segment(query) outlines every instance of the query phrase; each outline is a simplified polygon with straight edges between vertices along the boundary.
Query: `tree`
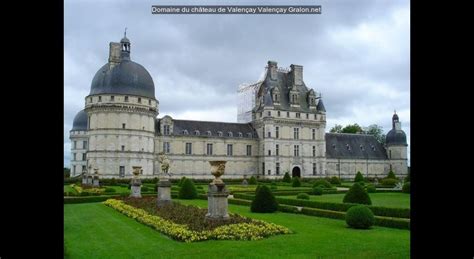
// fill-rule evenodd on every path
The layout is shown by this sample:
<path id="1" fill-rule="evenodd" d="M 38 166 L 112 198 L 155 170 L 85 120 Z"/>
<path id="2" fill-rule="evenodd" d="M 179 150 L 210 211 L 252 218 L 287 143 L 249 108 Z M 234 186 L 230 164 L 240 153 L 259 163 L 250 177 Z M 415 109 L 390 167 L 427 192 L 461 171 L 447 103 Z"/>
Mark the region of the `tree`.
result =
<path id="1" fill-rule="evenodd" d="M 64 178 L 69 178 L 70 176 L 70 169 L 68 168 L 64 168 Z"/>
<path id="2" fill-rule="evenodd" d="M 372 124 L 365 129 L 366 134 L 373 135 L 379 143 L 384 144 L 385 144 L 385 140 L 386 136 L 387 135 L 383 134 L 383 129 L 382 127 L 377 125 L 378 124 Z"/>
<path id="3" fill-rule="evenodd" d="M 355 177 L 354 182 L 364 182 L 364 178 L 360 171 L 358 171 Z"/>
<path id="4" fill-rule="evenodd" d="M 291 176 L 290 176 L 288 171 L 286 172 L 285 173 L 282 181 L 284 182 L 291 183 Z"/>
<path id="5" fill-rule="evenodd" d="M 331 127 L 330 132 L 332 133 L 341 133 L 342 131 L 342 125 L 336 124 L 335 125 L 332 129 Z"/>
<path id="6" fill-rule="evenodd" d="M 354 124 L 350 124 L 346 126 L 342 129 L 341 133 L 364 133 L 364 130 L 356 123 Z"/>

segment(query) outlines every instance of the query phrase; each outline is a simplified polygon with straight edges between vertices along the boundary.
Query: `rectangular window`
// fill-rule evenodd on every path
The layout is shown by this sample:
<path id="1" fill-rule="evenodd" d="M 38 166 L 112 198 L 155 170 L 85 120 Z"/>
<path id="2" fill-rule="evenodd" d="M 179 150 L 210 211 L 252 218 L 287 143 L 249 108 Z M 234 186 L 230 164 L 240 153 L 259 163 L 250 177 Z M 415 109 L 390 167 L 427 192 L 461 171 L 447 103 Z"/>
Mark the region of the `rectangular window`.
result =
<path id="1" fill-rule="evenodd" d="M 294 145 L 294 156 L 297 157 L 299 156 L 299 145 Z"/>
<path id="2" fill-rule="evenodd" d="M 74 141 L 73 144 L 73 149 L 76 149 L 76 141 Z"/>
<path id="3" fill-rule="evenodd" d="M 86 161 L 86 153 L 83 153 L 82 156 L 82 161 Z"/>
<path id="4" fill-rule="evenodd" d="M 128 96 L 125 96 L 125 100 L 124 98 L 125 102 L 128 102 Z"/>
<path id="5" fill-rule="evenodd" d="M 275 129 L 276 137 L 277 138 L 279 138 L 279 129 L 278 125 Z"/>
<path id="6" fill-rule="evenodd" d="M 271 134 L 270 130 L 267 134 L 267 137 L 270 138 L 271 138 Z"/>
<path id="7" fill-rule="evenodd" d="M 247 156 L 251 156 L 252 154 L 252 152 L 251 145 L 247 145 L 246 147 L 247 151 L 246 154 L 247 152 Z"/>
<path id="8" fill-rule="evenodd" d="M 138 103 L 141 103 L 141 98 L 139 96 L 138 101 Z"/>
<path id="9" fill-rule="evenodd" d="M 80 172 L 84 172 L 86 170 L 86 166 L 84 165 L 82 165 L 82 171 Z"/>
<path id="10" fill-rule="evenodd" d="M 271 156 L 271 150 L 268 150 L 268 156 Z"/>
<path id="11" fill-rule="evenodd" d="M 306 119 L 309 119 L 309 115 L 310 114 L 306 113 Z"/>
<path id="12" fill-rule="evenodd" d="M 232 156 L 233 154 L 233 146 L 232 144 L 228 144 L 227 147 L 227 156 Z"/>
<path id="13" fill-rule="evenodd" d="M 92 98 L 93 97 L 89 98 L 89 103 L 92 103 Z"/>
<path id="14" fill-rule="evenodd" d="M 123 144 L 121 147 L 121 151 L 125 151 L 125 146 Z"/>
<path id="15" fill-rule="evenodd" d="M 279 156 L 279 144 L 276 144 L 276 148 L 275 146 L 276 150 L 276 156 Z"/>
<path id="16" fill-rule="evenodd" d="M 264 176 L 265 170 L 265 164 L 263 161 L 262 166 L 262 173 Z"/>
<path id="17" fill-rule="evenodd" d="M 271 116 L 271 111 L 269 111 L 267 112 L 268 116 Z"/>
<path id="18" fill-rule="evenodd" d="M 290 112 L 287 112 L 287 116 L 289 119 L 290 115 Z"/>
<path id="19" fill-rule="evenodd" d="M 317 116 L 318 115 L 314 114 L 314 120 L 317 120 Z"/>
<path id="20" fill-rule="evenodd" d="M 125 175 L 125 166 L 120 166 L 119 169 L 119 175 L 122 179 Z"/>
<path id="21" fill-rule="evenodd" d="M 271 170 L 268 170 L 268 175 L 271 175 Z"/>
<path id="22" fill-rule="evenodd" d="M 122 123 L 122 129 L 125 129 L 126 128 L 126 124 L 124 123 Z"/>
<path id="23" fill-rule="evenodd" d="M 151 100 L 149 98 L 148 102 L 150 106 L 151 104 Z"/>
<path id="24" fill-rule="evenodd" d="M 278 117 L 282 116 L 281 115 L 280 111 L 278 111 L 277 114 Z"/>
<path id="25" fill-rule="evenodd" d="M 299 128 L 294 128 L 294 139 L 298 140 L 299 138 Z"/>
<path id="26" fill-rule="evenodd" d="M 213 155 L 213 144 L 207 144 L 207 155 Z"/>
<path id="27" fill-rule="evenodd" d="M 193 154 L 192 153 L 192 143 L 186 143 L 185 151 L 187 155 Z"/>
<path id="28" fill-rule="evenodd" d="M 300 118 L 300 113 L 296 113 L 296 118 Z"/>
<path id="29" fill-rule="evenodd" d="M 171 126 L 167 125 L 162 126 L 164 127 L 164 135 L 169 135 L 170 131 L 170 127 Z"/>
<path id="30" fill-rule="evenodd" d="M 262 113 L 260 111 L 259 116 L 261 119 L 262 117 Z"/>
<path id="31" fill-rule="evenodd" d="M 98 102 L 101 102 L 102 100 L 101 96 L 98 97 Z"/>
<path id="32" fill-rule="evenodd" d="M 76 159 L 76 161 L 80 161 L 79 157 L 80 153 L 76 153 L 75 161 Z"/>
<path id="33" fill-rule="evenodd" d="M 316 146 L 314 146 L 312 147 L 313 157 L 317 156 L 316 155 Z"/>
<path id="34" fill-rule="evenodd" d="M 276 175 L 279 175 L 280 173 L 280 163 L 276 163 Z"/>
<path id="35" fill-rule="evenodd" d="M 163 142 L 163 152 L 166 153 L 170 153 L 170 143 L 168 142 Z"/>
<path id="36" fill-rule="evenodd" d="M 317 174 L 316 169 L 316 163 L 313 163 L 313 175 L 316 175 Z"/>
<path id="37" fill-rule="evenodd" d="M 312 129 L 312 139 L 315 140 L 316 130 L 317 129 Z"/>
<path id="38" fill-rule="evenodd" d="M 110 101 L 114 101 L 114 96 L 110 96 Z"/>
<path id="39" fill-rule="evenodd" d="M 76 171 L 76 167 L 74 166 L 72 166 L 72 171 L 73 175 L 74 175 Z"/>
<path id="40" fill-rule="evenodd" d="M 83 141 L 83 149 L 87 149 L 87 141 Z"/>

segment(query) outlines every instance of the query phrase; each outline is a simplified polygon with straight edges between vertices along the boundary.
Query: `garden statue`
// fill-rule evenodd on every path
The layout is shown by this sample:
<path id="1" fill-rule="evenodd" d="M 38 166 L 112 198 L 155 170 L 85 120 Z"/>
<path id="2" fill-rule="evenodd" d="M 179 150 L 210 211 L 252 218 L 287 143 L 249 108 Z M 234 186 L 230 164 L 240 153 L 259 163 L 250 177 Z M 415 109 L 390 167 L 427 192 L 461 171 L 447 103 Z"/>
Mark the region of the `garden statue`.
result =
<path id="1" fill-rule="evenodd" d="M 141 198 L 141 181 L 139 177 L 139 176 L 142 171 L 141 166 L 132 166 L 133 170 L 133 175 L 134 175 L 131 181 L 131 192 L 130 197 L 139 198 Z"/>
<path id="2" fill-rule="evenodd" d="M 217 221 L 225 220 L 229 219 L 228 210 L 228 202 L 227 198 L 229 193 L 224 183 L 220 177 L 224 174 L 226 161 L 209 161 L 211 168 L 211 174 L 215 176 L 215 179 L 209 184 L 208 189 L 208 212 L 206 215 L 206 220 Z"/>
<path id="3" fill-rule="evenodd" d="M 167 157 L 164 153 L 165 152 L 160 152 L 159 155 L 158 159 L 161 165 L 161 171 L 162 171 L 159 178 L 157 198 L 157 206 L 160 207 L 171 203 L 171 183 L 168 178 L 172 175 L 169 172 L 170 165 L 169 160 Z"/>

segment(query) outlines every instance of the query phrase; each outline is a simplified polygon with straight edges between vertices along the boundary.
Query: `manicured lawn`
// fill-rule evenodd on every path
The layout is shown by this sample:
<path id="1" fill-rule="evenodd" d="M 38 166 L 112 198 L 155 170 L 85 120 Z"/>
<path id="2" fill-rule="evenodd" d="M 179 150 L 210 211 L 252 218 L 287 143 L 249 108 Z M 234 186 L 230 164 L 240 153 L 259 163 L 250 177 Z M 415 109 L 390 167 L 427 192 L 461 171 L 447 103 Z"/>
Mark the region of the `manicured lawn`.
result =
<path id="1" fill-rule="evenodd" d="M 386 193 L 369 193 L 372 203 L 372 205 L 377 206 L 391 207 L 404 208 L 410 208 L 410 195 L 405 193 L 394 193 L 388 192 Z M 329 202 L 333 202 L 342 203 L 345 194 L 326 194 L 320 196 L 310 195 L 310 200 Z M 296 196 L 278 196 L 285 198 L 292 198 L 296 199 Z"/>
<path id="2" fill-rule="evenodd" d="M 249 207 L 233 205 L 229 205 L 229 211 L 251 217 L 286 226 L 292 230 L 294 234 L 274 236 L 260 241 L 210 241 L 191 243 L 184 243 L 172 240 L 156 231 L 131 219 L 100 203 L 90 203 L 86 204 L 64 204 L 64 237 L 70 258 L 230 258 L 314 258 L 321 257 L 368 258 L 409 258 L 410 252 L 410 231 L 379 227 L 374 227 L 370 230 L 358 230 L 347 228 L 345 221 L 279 212 L 271 214 L 263 214 L 251 213 Z M 207 201 L 203 200 L 180 201 L 185 204 L 192 204 L 207 208 Z"/>

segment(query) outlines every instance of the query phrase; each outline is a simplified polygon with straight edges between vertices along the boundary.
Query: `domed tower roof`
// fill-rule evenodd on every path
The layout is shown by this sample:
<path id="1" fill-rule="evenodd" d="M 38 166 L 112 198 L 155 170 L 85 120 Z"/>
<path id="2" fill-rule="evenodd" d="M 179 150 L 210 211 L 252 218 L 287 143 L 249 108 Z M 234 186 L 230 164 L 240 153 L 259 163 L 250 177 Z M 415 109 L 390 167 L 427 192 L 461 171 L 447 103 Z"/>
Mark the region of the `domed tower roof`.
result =
<path id="1" fill-rule="evenodd" d="M 96 73 L 92 81 L 90 95 L 103 94 L 113 94 L 136 95 L 155 99 L 155 89 L 152 77 L 146 69 L 141 65 L 130 60 L 130 41 L 124 36 L 120 43 L 111 43 L 110 58 L 108 63 L 101 67 Z M 114 45 L 120 45 L 120 48 Z"/>
<path id="2" fill-rule="evenodd" d="M 387 133 L 386 138 L 386 145 L 407 145 L 406 135 L 404 131 L 402 130 L 401 129 L 401 124 L 400 124 L 398 115 L 395 112 L 392 118 L 392 129 Z"/>
<path id="3" fill-rule="evenodd" d="M 78 112 L 73 121 L 73 126 L 71 130 L 76 131 L 83 131 L 87 130 L 88 117 L 87 113 L 83 110 L 79 111 L 81 112 Z"/>

